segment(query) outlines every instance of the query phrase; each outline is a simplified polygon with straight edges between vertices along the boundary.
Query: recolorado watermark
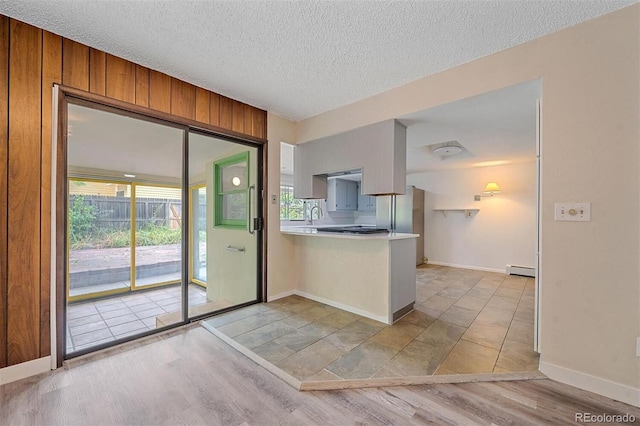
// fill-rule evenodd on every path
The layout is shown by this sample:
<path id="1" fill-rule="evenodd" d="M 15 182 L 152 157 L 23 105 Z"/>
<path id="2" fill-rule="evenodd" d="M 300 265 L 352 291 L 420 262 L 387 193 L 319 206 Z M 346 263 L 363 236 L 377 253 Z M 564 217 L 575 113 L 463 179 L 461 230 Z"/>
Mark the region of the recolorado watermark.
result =
<path id="1" fill-rule="evenodd" d="M 578 423 L 634 423 L 636 419 L 635 416 L 627 413 L 625 414 L 597 414 L 584 412 L 580 413 L 575 413 L 574 421 Z"/>

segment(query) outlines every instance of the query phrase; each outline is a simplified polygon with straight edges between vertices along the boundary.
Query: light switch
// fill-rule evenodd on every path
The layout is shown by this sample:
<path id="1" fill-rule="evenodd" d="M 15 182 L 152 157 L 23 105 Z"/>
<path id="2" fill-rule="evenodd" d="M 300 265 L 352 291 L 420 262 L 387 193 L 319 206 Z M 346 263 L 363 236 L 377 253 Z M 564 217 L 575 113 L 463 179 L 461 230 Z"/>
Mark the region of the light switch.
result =
<path id="1" fill-rule="evenodd" d="M 590 221 L 590 203 L 555 203 L 555 212 L 554 219 L 557 221 Z"/>
<path id="2" fill-rule="evenodd" d="M 276 204 L 277 202 L 277 196 L 276 194 L 272 194 L 271 198 L 271 202 L 272 204 Z"/>

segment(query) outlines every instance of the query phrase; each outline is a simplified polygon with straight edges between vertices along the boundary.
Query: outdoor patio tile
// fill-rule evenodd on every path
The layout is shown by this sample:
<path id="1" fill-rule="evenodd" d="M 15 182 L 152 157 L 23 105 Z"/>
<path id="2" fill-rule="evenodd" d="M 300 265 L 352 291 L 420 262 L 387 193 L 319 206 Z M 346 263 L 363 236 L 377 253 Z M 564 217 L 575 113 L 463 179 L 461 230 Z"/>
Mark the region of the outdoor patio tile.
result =
<path id="1" fill-rule="evenodd" d="M 75 346 L 73 350 L 74 352 L 77 351 L 91 347 L 93 347 L 103 343 L 106 343 L 115 340 L 115 338 L 111 336 L 111 337 L 106 338 L 91 342 L 91 343 Z"/>
<path id="2" fill-rule="evenodd" d="M 94 344 L 98 341 L 109 338 L 114 338 L 111 332 L 108 328 L 104 328 L 93 332 L 82 334 L 78 336 L 72 336 L 72 340 L 76 348 L 80 348 L 85 345 Z"/>
<path id="3" fill-rule="evenodd" d="M 121 337 L 121 335 L 130 332 L 143 330 L 147 331 L 147 327 L 140 319 L 135 321 L 129 322 L 114 326 L 110 327 L 111 332 L 117 337 L 115 338 Z"/>
<path id="4" fill-rule="evenodd" d="M 124 300 L 122 301 L 129 307 L 130 307 L 142 304 L 149 303 L 150 301 L 149 299 L 144 296 L 140 296 L 142 297 L 138 297 Z"/>
<path id="5" fill-rule="evenodd" d="M 72 305 L 67 307 L 67 319 L 74 319 L 89 316 L 98 313 L 98 310 L 93 306 L 84 306 L 86 305 L 76 306 Z"/>
<path id="6" fill-rule="evenodd" d="M 133 313 L 128 314 L 108 319 L 105 319 L 106 324 L 110 327 L 129 322 L 134 321 L 138 319 Z"/>
<path id="7" fill-rule="evenodd" d="M 180 303 L 172 303 L 174 304 L 170 304 L 159 307 L 159 308 L 163 310 L 163 312 L 169 313 L 174 312 L 181 311 L 182 307 L 182 304 Z"/>
<path id="8" fill-rule="evenodd" d="M 181 304 L 180 303 L 180 299 L 176 297 L 172 296 L 170 296 L 170 298 L 163 299 L 155 301 L 154 303 L 159 306 L 163 307 L 167 305 Z"/>
<path id="9" fill-rule="evenodd" d="M 112 297 L 114 298 L 109 298 L 92 302 L 88 302 L 88 304 L 91 304 L 97 308 L 103 307 L 114 304 L 122 303 L 122 302 L 119 297 Z"/>
<path id="10" fill-rule="evenodd" d="M 103 318 L 98 314 L 96 313 L 97 314 L 72 319 L 68 319 L 67 324 L 68 327 L 74 327 L 86 324 L 102 321 Z"/>
<path id="11" fill-rule="evenodd" d="M 156 327 L 156 321 L 155 317 L 148 317 L 150 318 L 145 318 L 141 320 L 149 329 L 155 329 Z"/>
<path id="12" fill-rule="evenodd" d="M 146 296 L 152 301 L 156 302 L 170 298 L 174 298 L 175 296 L 169 293 L 164 291 L 161 291 L 157 293 L 152 293 Z"/>
<path id="13" fill-rule="evenodd" d="M 97 306 L 98 311 L 102 313 L 103 312 L 114 311 L 112 310 L 127 308 L 127 305 L 120 301 L 116 301 L 116 302 L 106 305 L 101 305 Z"/>
<path id="14" fill-rule="evenodd" d="M 154 308 L 160 307 L 156 304 L 152 302 L 148 302 L 146 303 L 132 306 L 128 309 L 135 313 L 140 312 Z"/>
<path id="15" fill-rule="evenodd" d="M 119 309 L 102 313 L 102 318 L 107 319 L 125 315 L 130 314 L 133 312 L 128 308 L 121 308 L 123 309 Z"/>
<path id="16" fill-rule="evenodd" d="M 154 308 L 139 312 L 135 313 L 135 315 L 140 319 L 148 318 L 151 317 L 155 317 L 155 316 L 164 314 L 165 312 L 162 308 L 158 307 Z"/>
<path id="17" fill-rule="evenodd" d="M 82 334 L 91 332 L 106 328 L 107 328 L 107 324 L 101 319 L 98 321 L 84 324 L 69 328 L 69 334 L 74 337 Z"/>

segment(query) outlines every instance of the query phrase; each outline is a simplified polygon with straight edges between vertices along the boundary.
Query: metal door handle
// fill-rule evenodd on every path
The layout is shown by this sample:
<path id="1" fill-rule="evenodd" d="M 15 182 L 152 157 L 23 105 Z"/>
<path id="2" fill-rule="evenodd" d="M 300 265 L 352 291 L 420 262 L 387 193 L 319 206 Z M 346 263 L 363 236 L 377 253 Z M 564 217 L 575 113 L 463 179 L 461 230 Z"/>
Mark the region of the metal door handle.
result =
<path id="1" fill-rule="evenodd" d="M 226 250 L 230 251 L 239 252 L 245 252 L 245 248 L 243 247 L 235 247 L 228 245 L 227 247 L 226 245 Z"/>
<path id="2" fill-rule="evenodd" d="M 253 225 L 253 221 L 251 203 L 252 198 L 251 197 L 252 191 L 256 192 L 255 191 L 255 185 L 251 185 L 248 190 L 248 219 L 249 217 L 248 231 L 250 235 L 254 235 L 255 231 L 254 227 L 252 230 Z"/>

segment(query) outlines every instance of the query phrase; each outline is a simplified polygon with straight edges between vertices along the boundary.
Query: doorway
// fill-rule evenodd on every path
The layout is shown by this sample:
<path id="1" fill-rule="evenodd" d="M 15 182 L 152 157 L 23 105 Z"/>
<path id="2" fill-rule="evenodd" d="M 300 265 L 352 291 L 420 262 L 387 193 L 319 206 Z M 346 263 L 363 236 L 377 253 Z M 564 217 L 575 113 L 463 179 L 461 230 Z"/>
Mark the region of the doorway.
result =
<path id="1" fill-rule="evenodd" d="M 101 100 L 88 100 L 60 92 L 57 180 L 57 256 L 65 259 L 57 262 L 57 341 L 59 361 L 164 330 L 216 313 L 259 302 L 262 298 L 262 207 L 263 146 L 255 141 L 232 137 L 185 123 L 157 117 L 143 109 L 124 110 Z"/>

